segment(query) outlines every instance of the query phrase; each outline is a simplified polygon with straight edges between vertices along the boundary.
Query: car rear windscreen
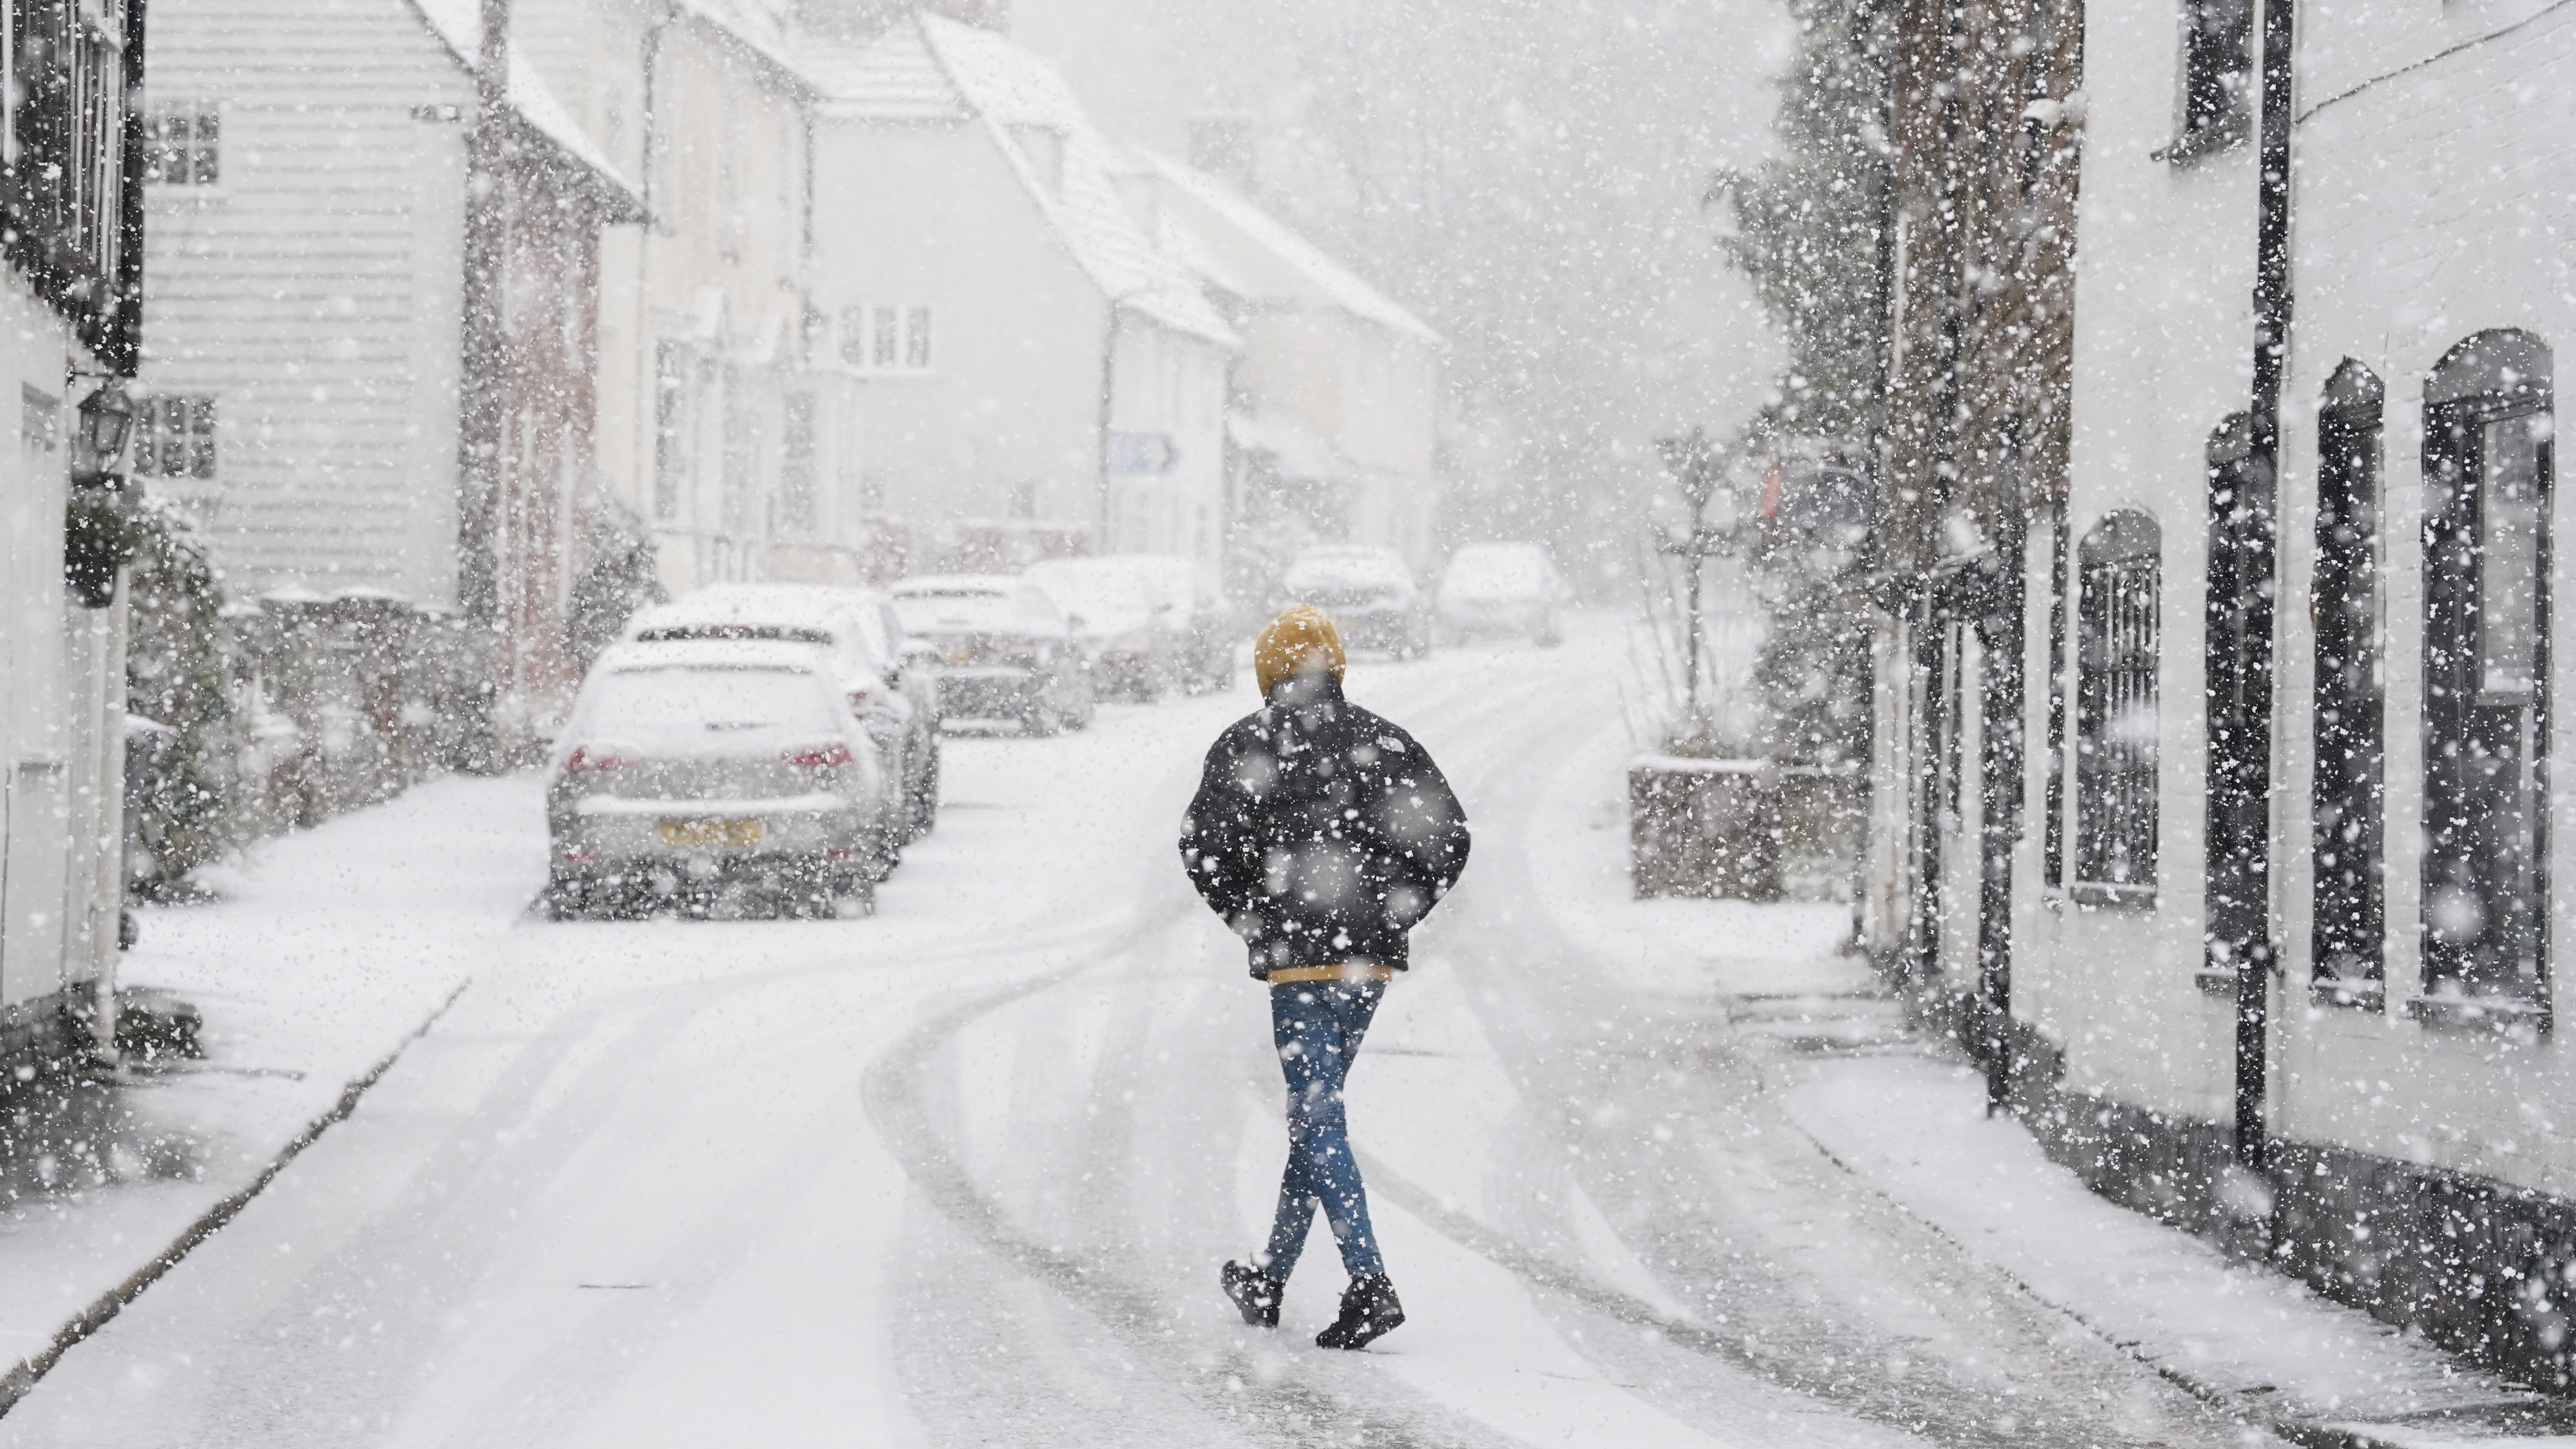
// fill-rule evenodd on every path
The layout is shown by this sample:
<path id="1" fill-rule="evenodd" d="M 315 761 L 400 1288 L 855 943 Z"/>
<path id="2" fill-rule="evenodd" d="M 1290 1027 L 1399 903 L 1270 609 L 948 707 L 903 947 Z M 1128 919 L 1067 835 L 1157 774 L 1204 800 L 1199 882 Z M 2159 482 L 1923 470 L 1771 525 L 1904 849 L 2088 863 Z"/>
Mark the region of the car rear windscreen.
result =
<path id="1" fill-rule="evenodd" d="M 689 754 L 724 753 L 837 738 L 842 733 L 829 696 L 813 673 L 781 668 L 704 666 L 622 669 L 594 678 L 581 712 L 580 733 L 653 752 Z"/>
<path id="2" fill-rule="evenodd" d="M 985 590 L 960 592 L 905 594 L 894 599 L 896 613 L 908 633 L 931 634 L 963 632 L 1027 630 L 1033 626 L 1024 602 L 1004 592 Z"/>

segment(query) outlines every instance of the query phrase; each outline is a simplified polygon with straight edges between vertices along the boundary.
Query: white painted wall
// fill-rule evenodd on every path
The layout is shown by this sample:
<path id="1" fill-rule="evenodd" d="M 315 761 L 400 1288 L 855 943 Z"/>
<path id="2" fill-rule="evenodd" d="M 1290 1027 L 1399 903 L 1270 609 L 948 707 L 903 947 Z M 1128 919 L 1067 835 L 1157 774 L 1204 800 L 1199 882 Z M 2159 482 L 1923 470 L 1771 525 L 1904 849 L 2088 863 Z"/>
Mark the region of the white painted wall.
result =
<path id="1" fill-rule="evenodd" d="M 933 366 L 925 371 L 854 368 L 864 448 L 861 497 L 888 515 L 928 524 L 1007 519 L 1024 496 L 1037 523 L 1083 531 L 1109 547 L 1182 551 L 1213 560 L 1214 512 L 1221 499 L 1227 350 L 1113 305 L 1064 246 L 989 127 L 978 121 L 914 123 L 826 119 L 817 134 L 815 301 L 838 328 L 846 308 L 885 305 L 931 307 L 936 338 Z M 1103 414 L 1117 430 L 1168 433 L 1178 460 L 1166 476 L 1104 478 Z"/>
<path id="2" fill-rule="evenodd" d="M 57 316 L 33 300 L 14 276 L 0 291 L 0 386 L 9 396 L 0 461 L 0 979 L 0 1027 L 12 1009 L 65 990 L 106 990 L 114 983 L 116 910 L 121 903 L 121 755 L 124 700 L 124 601 L 104 612 L 71 605 L 62 575 L 69 433 L 74 420 L 62 386 L 67 367 L 96 370 Z"/>
<path id="3" fill-rule="evenodd" d="M 2275 783 L 2274 909 L 2285 980 L 2275 999 L 2270 1109 L 2275 1133 L 2576 1194 L 2576 1065 L 2556 1038 L 2517 1041 L 2488 1031 L 2418 1024 L 2405 1007 L 2420 991 L 2422 378 L 2451 346 L 2486 327 L 2524 327 L 2566 352 L 2576 335 L 2576 281 L 2564 238 L 2576 231 L 2576 199 L 2559 183 L 2576 161 L 2576 17 L 2533 1 L 2443 6 L 2410 0 L 2318 0 L 2302 5 L 2294 280 L 2299 304 L 2285 393 Z M 2087 120 L 2078 258 L 2071 506 L 2074 539 L 2113 508 L 2142 507 L 2163 524 L 2161 882 L 2153 912 L 2084 908 L 2039 889 L 2043 749 L 2033 748 L 2029 837 L 2017 862 L 2016 1009 L 2067 1047 L 2070 1087 L 2217 1122 L 2230 1115 L 2231 1006 L 2193 985 L 2202 954 L 2204 446 L 2211 428 L 2247 404 L 2255 186 L 2250 145 L 2181 168 L 2149 158 L 2172 132 L 2176 47 L 2170 7 L 2091 7 L 2087 33 Z M 2313 643 L 2305 600 L 2314 568 L 2316 411 L 2327 375 L 2348 355 L 2369 365 L 2387 385 L 2382 553 L 2387 607 L 2387 1011 L 2309 1005 Z M 2555 525 L 2553 980 L 2569 969 L 2565 903 L 2576 886 L 2576 720 L 2576 571 L 2563 499 Z M 2031 637 L 2046 642 L 2045 534 L 2034 537 Z M 2033 745 L 2045 741 L 2045 654 L 2034 651 L 2030 676 Z"/>

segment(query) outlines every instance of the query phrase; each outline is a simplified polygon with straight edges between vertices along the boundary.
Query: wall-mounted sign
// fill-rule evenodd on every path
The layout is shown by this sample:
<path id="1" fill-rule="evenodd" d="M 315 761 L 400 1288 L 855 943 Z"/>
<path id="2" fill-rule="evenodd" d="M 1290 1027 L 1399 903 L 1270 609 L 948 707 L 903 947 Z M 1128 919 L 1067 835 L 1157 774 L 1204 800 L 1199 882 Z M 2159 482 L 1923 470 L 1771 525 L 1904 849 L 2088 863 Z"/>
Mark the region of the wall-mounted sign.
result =
<path id="1" fill-rule="evenodd" d="M 1109 435 L 1109 464 L 1111 473 L 1121 475 L 1156 475 L 1169 473 L 1177 459 L 1177 450 L 1169 434 L 1160 433 L 1113 431 Z"/>

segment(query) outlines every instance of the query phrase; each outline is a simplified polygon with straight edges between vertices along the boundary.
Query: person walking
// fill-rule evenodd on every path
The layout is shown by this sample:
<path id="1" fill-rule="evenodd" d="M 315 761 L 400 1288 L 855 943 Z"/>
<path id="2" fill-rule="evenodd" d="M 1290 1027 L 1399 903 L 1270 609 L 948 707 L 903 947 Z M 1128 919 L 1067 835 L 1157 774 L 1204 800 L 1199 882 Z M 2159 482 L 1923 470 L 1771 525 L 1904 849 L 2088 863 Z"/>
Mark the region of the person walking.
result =
<path id="1" fill-rule="evenodd" d="M 1183 864 L 1200 895 L 1248 945 L 1251 975 L 1269 986 L 1274 1038 L 1286 1080 L 1289 1150 L 1270 1239 L 1250 1263 L 1226 1262 L 1219 1283 L 1250 1326 L 1276 1327 L 1287 1282 L 1320 1203 L 1350 1278 L 1336 1321 L 1316 1337 L 1318 1347 L 1359 1349 L 1405 1321 L 1369 1221 L 1363 1184 L 1348 1141 L 1342 1087 L 1386 986 L 1407 968 L 1407 933 L 1458 880 L 1471 843 L 1463 810 L 1436 764 L 1404 730 L 1343 698 L 1346 651 L 1331 620 L 1303 604 L 1282 613 L 1258 638 L 1253 658 L 1264 707 L 1225 730 L 1210 750 L 1179 841 Z"/>

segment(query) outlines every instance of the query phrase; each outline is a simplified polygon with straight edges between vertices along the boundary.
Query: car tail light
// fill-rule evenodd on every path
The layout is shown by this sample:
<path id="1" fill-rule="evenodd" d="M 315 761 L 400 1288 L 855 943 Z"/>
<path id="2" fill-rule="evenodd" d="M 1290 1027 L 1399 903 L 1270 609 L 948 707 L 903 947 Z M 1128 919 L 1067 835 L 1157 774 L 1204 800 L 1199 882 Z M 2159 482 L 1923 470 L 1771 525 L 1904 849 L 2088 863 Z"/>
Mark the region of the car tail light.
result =
<path id="1" fill-rule="evenodd" d="M 826 744 L 801 747 L 784 752 L 784 758 L 792 765 L 815 768 L 847 765 L 853 762 L 853 755 L 846 742 L 834 741 Z"/>
<path id="2" fill-rule="evenodd" d="M 636 763 L 632 758 L 618 753 L 610 747 L 585 744 L 576 746 L 567 758 L 564 767 L 567 772 L 616 769 Z"/>

